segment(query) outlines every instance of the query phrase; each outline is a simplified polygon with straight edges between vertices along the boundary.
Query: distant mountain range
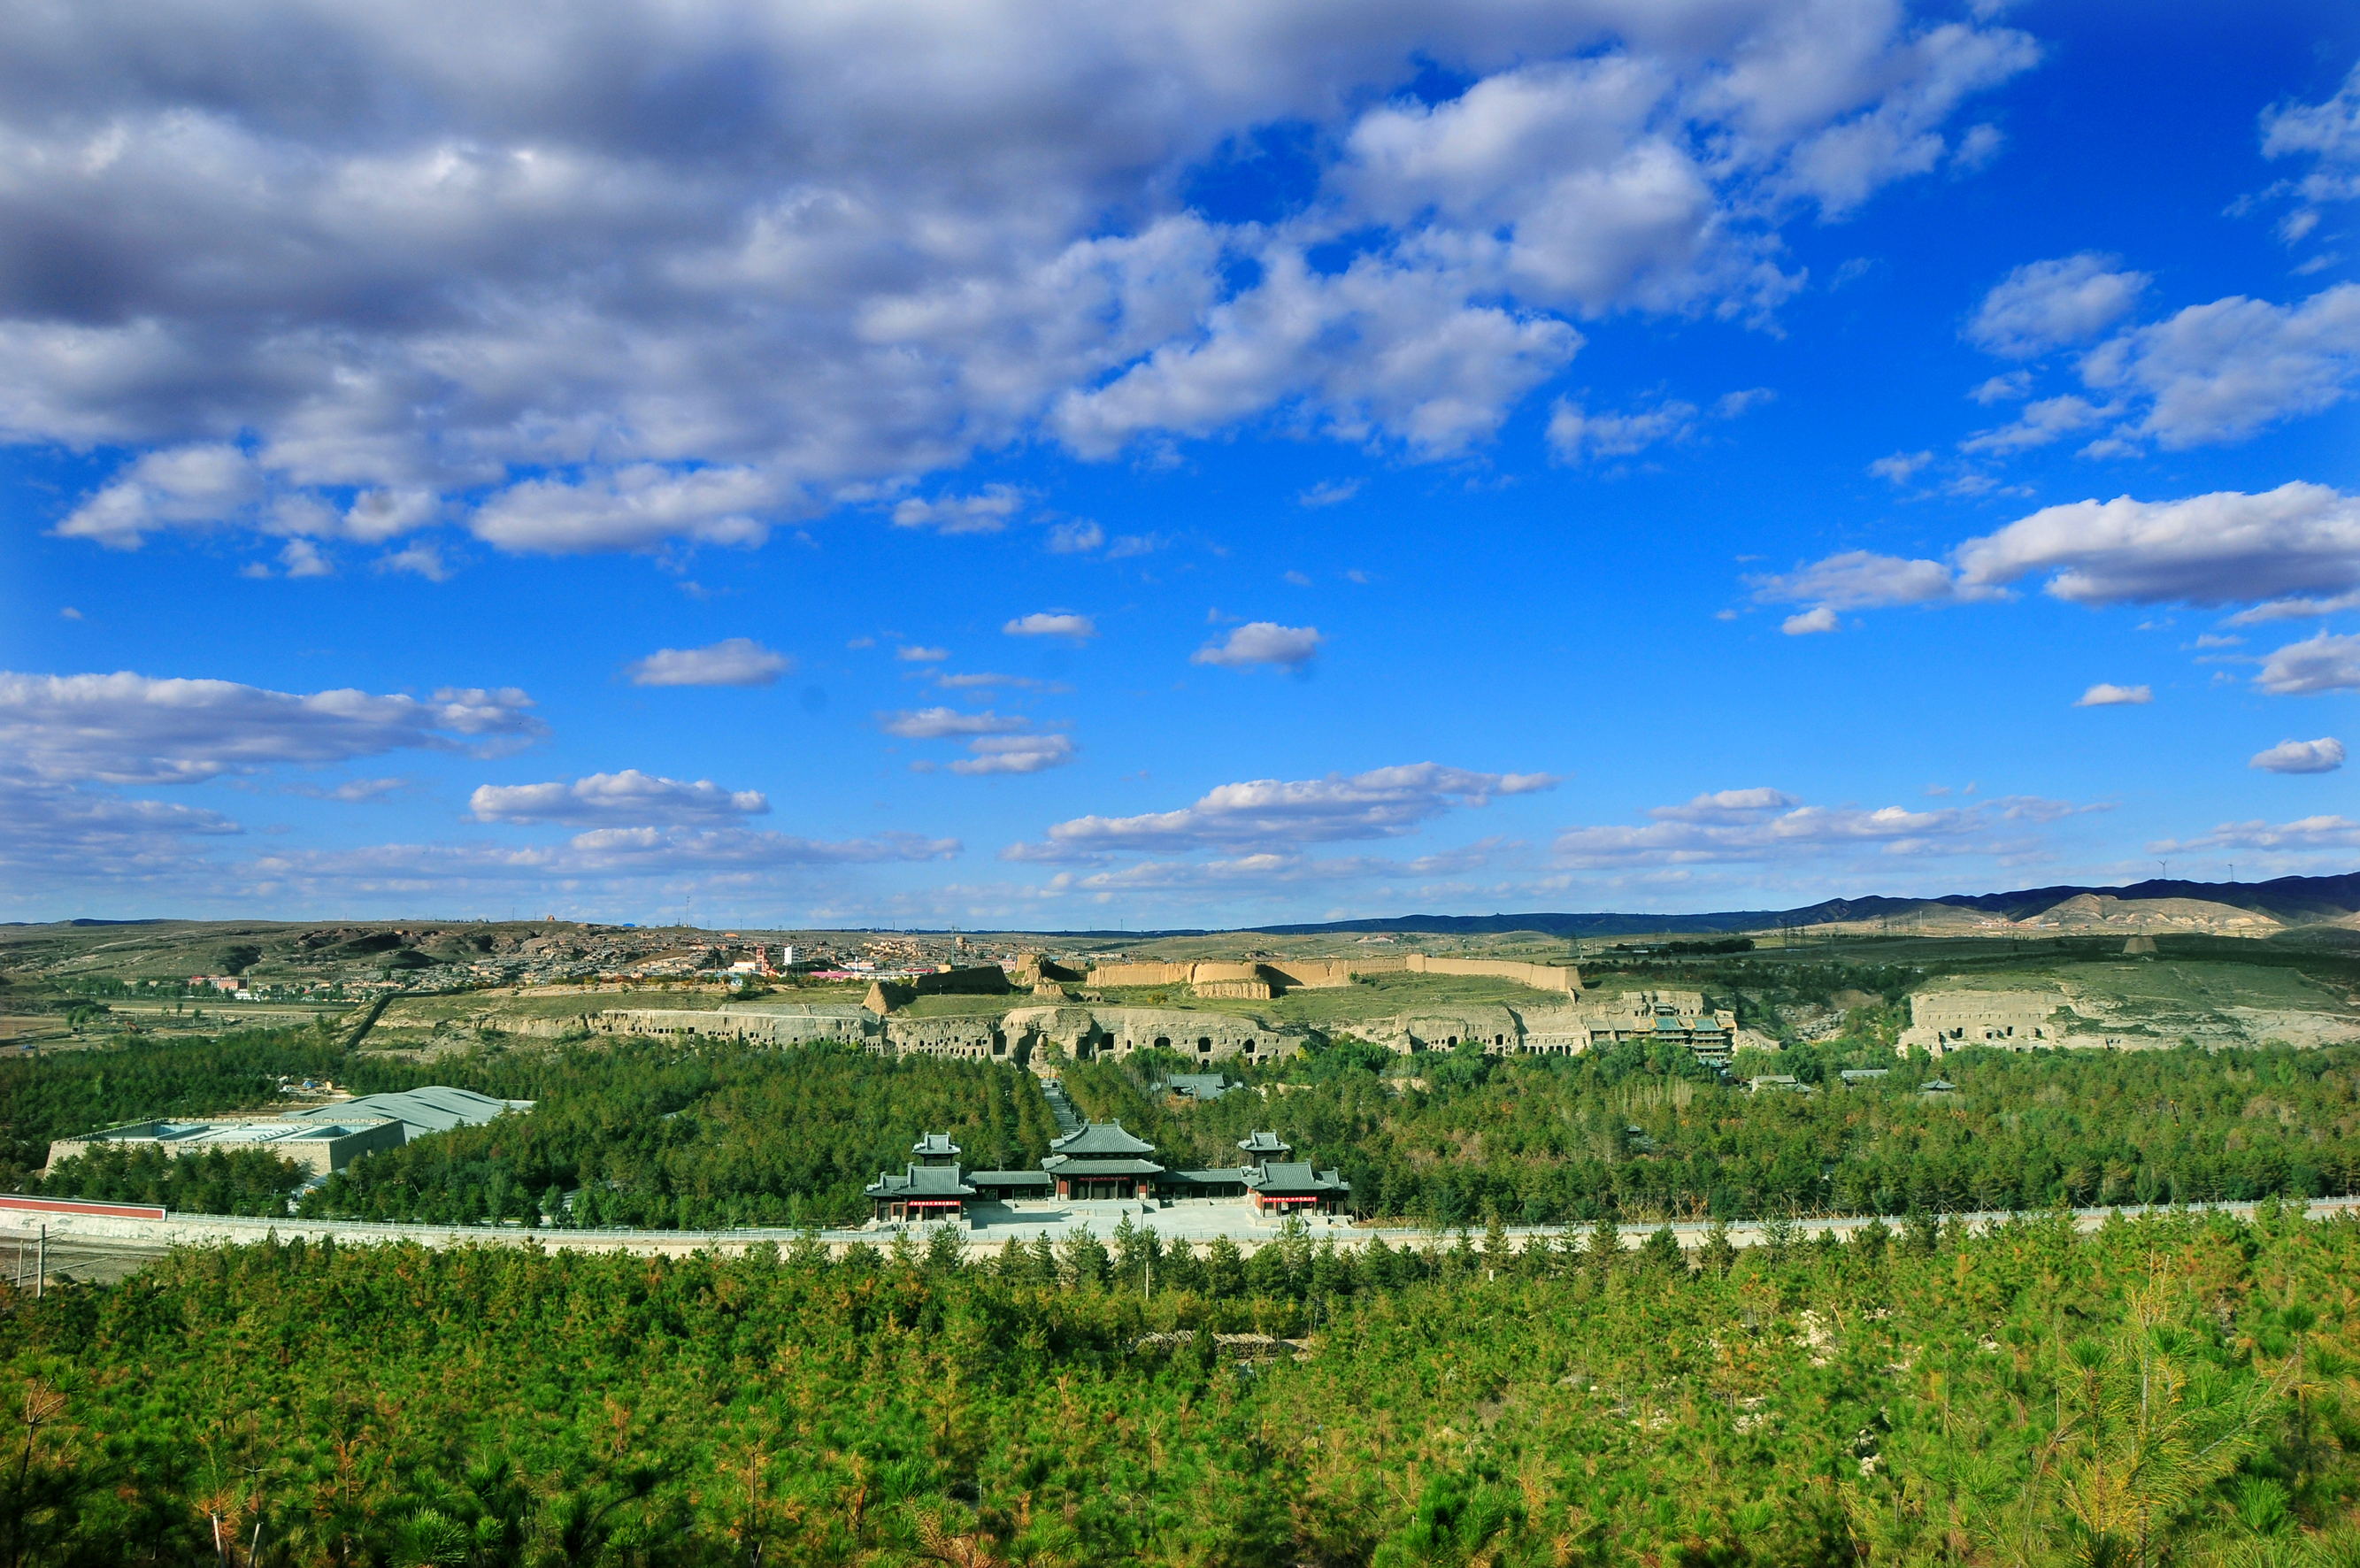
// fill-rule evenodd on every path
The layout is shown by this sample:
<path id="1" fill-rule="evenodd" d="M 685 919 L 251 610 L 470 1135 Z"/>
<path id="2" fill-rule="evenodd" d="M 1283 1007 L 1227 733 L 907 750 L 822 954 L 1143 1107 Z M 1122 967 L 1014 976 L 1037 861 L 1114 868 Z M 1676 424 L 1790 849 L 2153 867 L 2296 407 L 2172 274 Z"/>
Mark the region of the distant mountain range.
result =
<path id="1" fill-rule="evenodd" d="M 1470 916 L 1413 914 L 1395 917 L 1243 928 L 1276 935 L 1382 933 L 1480 934 L 1529 931 L 1564 937 L 1728 932 L 1788 926 L 1814 926 L 1928 913 L 1943 906 L 2020 921 L 2080 896 L 2125 900 L 2192 899 L 2265 914 L 2288 926 L 2341 920 L 2360 911 L 2360 872 L 2329 877 L 2290 877 L 2256 883 L 2212 883 L 2159 878 L 2117 887 L 2062 885 L 2003 892 L 1918 898 L 1877 897 L 1830 899 L 1797 909 L 1736 910 L 1691 914 L 1600 912 L 1530 912 Z M 1207 930 L 1153 931 L 1148 931 L 1065 932 L 1068 935 L 1139 938 L 1217 934 Z"/>

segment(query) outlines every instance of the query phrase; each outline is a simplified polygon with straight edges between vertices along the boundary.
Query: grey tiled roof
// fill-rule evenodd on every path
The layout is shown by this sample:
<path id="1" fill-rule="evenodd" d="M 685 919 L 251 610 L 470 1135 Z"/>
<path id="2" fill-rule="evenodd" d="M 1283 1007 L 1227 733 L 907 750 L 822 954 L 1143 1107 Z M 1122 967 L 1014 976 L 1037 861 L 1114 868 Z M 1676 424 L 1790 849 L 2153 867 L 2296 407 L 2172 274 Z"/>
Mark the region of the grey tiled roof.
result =
<path id="1" fill-rule="evenodd" d="M 1155 1152 L 1153 1146 L 1128 1133 L 1119 1122 L 1098 1123 L 1094 1122 L 1052 1141 L 1051 1149 L 1054 1155 L 1133 1157 L 1152 1155 Z"/>
<path id="2" fill-rule="evenodd" d="M 865 1195 L 876 1198 L 946 1197 L 974 1195 L 976 1189 L 963 1181 L 957 1167 L 929 1167 L 911 1166 L 901 1175 L 887 1173 L 865 1190 Z"/>
<path id="3" fill-rule="evenodd" d="M 1154 1162 L 1133 1159 L 1110 1158 L 1096 1159 L 1065 1159 L 1054 1156 L 1043 1161 L 1044 1169 L 1058 1177 L 1094 1177 L 1157 1175 L 1164 1169 Z"/>
<path id="4" fill-rule="evenodd" d="M 1318 1172 L 1309 1162 L 1269 1161 L 1245 1171 L 1243 1181 L 1250 1189 L 1268 1194 L 1312 1192 L 1344 1190 L 1346 1185 L 1335 1171 Z"/>
<path id="5" fill-rule="evenodd" d="M 1267 1156 L 1275 1154 L 1282 1155 L 1291 1151 L 1291 1146 L 1277 1138 L 1273 1132 L 1263 1130 L 1254 1130 L 1236 1147 L 1251 1155 Z"/>

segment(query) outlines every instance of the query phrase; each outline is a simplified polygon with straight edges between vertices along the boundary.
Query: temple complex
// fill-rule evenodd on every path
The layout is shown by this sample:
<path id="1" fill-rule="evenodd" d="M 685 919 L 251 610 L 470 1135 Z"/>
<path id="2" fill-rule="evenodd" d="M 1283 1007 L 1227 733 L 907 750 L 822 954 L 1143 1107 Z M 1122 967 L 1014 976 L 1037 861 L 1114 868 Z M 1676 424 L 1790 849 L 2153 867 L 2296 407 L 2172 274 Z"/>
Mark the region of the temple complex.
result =
<path id="1" fill-rule="evenodd" d="M 1237 1146 L 1247 1160 L 1238 1167 L 1175 1171 L 1158 1162 L 1154 1146 L 1128 1132 L 1119 1122 L 1087 1123 L 1053 1141 L 1037 1171 L 965 1171 L 958 1160 L 962 1151 L 945 1133 L 923 1133 L 914 1144 L 903 1173 L 884 1172 L 865 1190 L 878 1222 L 958 1218 L 971 1202 L 1017 1199 L 1170 1201 L 1185 1198 L 1243 1199 L 1259 1214 L 1304 1212 L 1334 1213 L 1343 1210 L 1350 1184 L 1336 1171 L 1293 1160 L 1293 1147 L 1270 1131 L 1255 1131 Z"/>

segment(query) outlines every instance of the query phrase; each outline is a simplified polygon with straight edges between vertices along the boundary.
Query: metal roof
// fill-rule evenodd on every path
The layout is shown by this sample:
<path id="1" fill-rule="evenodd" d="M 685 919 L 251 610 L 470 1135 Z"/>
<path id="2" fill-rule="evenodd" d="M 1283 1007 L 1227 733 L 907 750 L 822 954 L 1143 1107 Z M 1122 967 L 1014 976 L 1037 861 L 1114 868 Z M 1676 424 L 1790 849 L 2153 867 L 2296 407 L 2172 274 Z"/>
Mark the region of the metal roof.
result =
<path id="1" fill-rule="evenodd" d="M 1154 1146 L 1129 1134 L 1119 1122 L 1098 1123 L 1092 1122 L 1073 1132 L 1053 1140 L 1050 1146 L 1054 1155 L 1136 1157 L 1154 1154 Z"/>
<path id="2" fill-rule="evenodd" d="M 380 1093 L 290 1114 L 300 1118 L 337 1121 L 358 1117 L 376 1117 L 403 1122 L 407 1138 L 486 1123 L 508 1110 L 530 1110 L 533 1102 L 496 1099 L 469 1090 L 444 1085 L 430 1085 L 410 1090 Z"/>

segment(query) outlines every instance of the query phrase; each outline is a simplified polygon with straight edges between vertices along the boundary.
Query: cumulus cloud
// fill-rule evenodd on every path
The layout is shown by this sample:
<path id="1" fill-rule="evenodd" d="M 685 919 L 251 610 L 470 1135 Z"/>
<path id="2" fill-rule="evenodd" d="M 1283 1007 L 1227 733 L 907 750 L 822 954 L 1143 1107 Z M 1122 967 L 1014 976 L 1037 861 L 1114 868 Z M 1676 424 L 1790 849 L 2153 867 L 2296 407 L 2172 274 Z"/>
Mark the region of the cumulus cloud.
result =
<path id="1" fill-rule="evenodd" d="M 1315 658 L 1325 640 L 1316 627 L 1290 627 L 1269 622 L 1251 622 L 1233 628 L 1225 638 L 1205 645 L 1191 656 L 1191 663 L 1235 668 L 1262 664 L 1291 669 L 1302 667 Z"/>
<path id="2" fill-rule="evenodd" d="M 683 468 L 639 463 L 608 473 L 573 479 L 541 478 L 518 483 L 494 495 L 476 510 L 469 525 L 479 538 L 512 552 L 563 553 L 644 548 L 675 538 L 714 544 L 755 546 L 766 539 L 770 526 L 763 517 L 779 498 L 773 481 L 745 467 Z"/>
<path id="3" fill-rule="evenodd" d="M 501 0 L 447 27 L 402 9 L 278 0 L 242 9 L 94 3 L 0 16 L 0 131 L 13 172 L 0 201 L 0 421 L 8 437 L 140 453 L 73 508 L 71 533 L 122 545 L 162 529 L 232 527 L 364 539 L 457 518 L 499 550 L 534 552 L 758 542 L 780 519 L 874 498 L 1038 432 L 1095 455 L 1262 419 L 1439 456 L 1481 441 L 1580 345 L 1573 319 L 1623 310 L 1758 319 L 1797 286 L 1780 267 L 1781 232 L 1807 202 L 1837 216 L 1894 181 L 1973 161 L 1989 137 L 1950 129 L 1965 101 L 2035 63 L 2031 39 L 1986 20 L 1928 23 L 1874 0 L 1736 0 L 1701 9 L 1491 0 L 1395 5 L 963 7 L 905 0 L 851 9 L 606 0 L 563 25 Z M 1300 201 L 1255 223 L 1216 222 L 1187 204 L 1192 175 L 1265 125 L 1306 125 Z M 1434 104 L 1393 96 L 1427 61 L 1467 85 Z M 912 527 L 989 527 L 992 512 L 924 500 Z M 227 447 L 212 475 L 149 469 L 149 456 Z M 302 72 L 248 71 L 300 38 Z"/>
<path id="4" fill-rule="evenodd" d="M 968 741 L 969 757 L 949 762 L 949 770 L 961 775 L 1031 774 L 1070 762 L 1078 750 L 1069 736 L 1056 734 L 986 735 Z"/>
<path id="5" fill-rule="evenodd" d="M 2316 774 L 2338 770 L 2347 757 L 2344 744 L 2336 737 L 2322 737 L 2311 740 L 2287 739 L 2255 755 L 2248 763 L 2251 768 L 2284 774 Z"/>
<path id="6" fill-rule="evenodd" d="M 1262 847 L 1399 836 L 1458 806 L 1480 806 L 1494 798 L 1546 790 L 1559 781 L 1554 775 L 1481 773 L 1427 762 L 1307 780 L 1262 779 L 1218 786 L 1185 808 L 1128 817 L 1084 816 L 1053 824 L 1043 844 L 1012 845 L 1003 857 L 1019 860 L 1087 858 L 1116 851 L 1150 852 L 1248 846 Z"/>
<path id="7" fill-rule="evenodd" d="M 1863 851 L 1888 856 L 1996 853 L 2023 846 L 2015 830 L 2071 813 L 2074 807 L 2033 798 L 2016 798 L 1971 806 L 1918 811 L 1897 807 L 1812 806 L 1774 788 L 1761 787 L 1701 794 L 1682 804 L 1650 809 L 1644 824 L 1581 826 L 1565 830 L 1554 843 L 1557 864 L 1575 870 L 1755 863 L 1787 858 L 1824 860 Z"/>
<path id="8" fill-rule="evenodd" d="M 2236 296 L 2182 310 L 2166 321 L 2124 332 L 2095 348 L 2082 362 L 2080 374 L 2091 387 L 2142 401 L 2142 411 L 2122 427 L 2117 439 L 2125 443 L 2151 439 L 2169 451 L 2240 440 L 2283 419 L 2321 412 L 2345 399 L 2360 372 L 2360 283 L 2338 285 L 2292 307 Z"/>
<path id="9" fill-rule="evenodd" d="M 1694 404 L 1675 399 L 1629 413 L 1590 413 L 1568 399 L 1556 403 L 1545 435 L 1550 450 L 1558 460 L 1569 463 L 1593 458 L 1631 455 L 1660 442 L 1683 441 L 1693 433 L 1699 412 Z"/>
<path id="10" fill-rule="evenodd" d="M 2083 252 L 2071 256 L 2032 263 L 2017 267 L 1988 293 L 1965 329 L 1966 340 L 1987 352 L 2010 357 L 2029 358 L 2068 344 L 2090 340 L 2130 312 L 2151 280 L 2147 275 L 2120 269 L 2118 257 Z"/>
<path id="11" fill-rule="evenodd" d="M 1091 617 L 1078 614 L 1040 612 L 1010 620 L 1001 628 L 1005 635 L 1022 637 L 1053 637 L 1086 640 L 1098 635 Z"/>
<path id="12" fill-rule="evenodd" d="M 2103 421 L 2118 410 L 2113 407 L 2102 407 L 2078 396 L 2065 395 L 2029 402 L 2011 423 L 1974 434 L 1960 442 L 1960 450 L 1970 453 L 2007 452 L 2040 447 Z"/>
<path id="13" fill-rule="evenodd" d="M 1306 508 L 1318 509 L 1343 504 L 1354 498 L 1362 487 L 1362 481 L 1357 479 L 1320 481 L 1297 494 L 1297 504 Z"/>
<path id="14" fill-rule="evenodd" d="M 1841 620 L 1836 611 L 1829 605 L 1822 604 L 1815 608 L 1787 616 L 1781 623 L 1780 630 L 1785 636 L 1798 636 L 1832 633 L 1841 630 Z"/>
<path id="15" fill-rule="evenodd" d="M 698 648 L 661 649 L 628 666 L 625 672 L 633 685 L 647 687 L 700 686 L 754 686 L 770 684 L 794 668 L 794 660 L 748 637 L 732 637 Z"/>
<path id="16" fill-rule="evenodd" d="M 1843 551 L 1788 573 L 1754 579 L 1755 597 L 1763 603 L 1813 603 L 1822 608 L 1839 609 L 1936 602 L 1954 597 L 1957 591 L 1950 568 L 1933 561 L 1904 559 L 1863 550 Z"/>
<path id="17" fill-rule="evenodd" d="M 2146 705 L 2152 702 L 2151 686 L 2145 684 L 2128 686 L 2113 683 L 2100 682 L 2088 687 L 2073 705 L 2077 707 L 2098 707 L 2122 705 Z"/>
<path id="18" fill-rule="evenodd" d="M 555 886 L 584 878 L 609 880 L 950 859 L 963 851 L 957 840 L 900 832 L 830 842 L 738 827 L 634 826 L 590 829 L 556 844 L 515 846 L 483 844 L 392 844 L 349 850 L 309 850 L 264 855 L 236 870 L 246 885 L 263 892 L 319 892 L 328 896 L 475 887 Z"/>
<path id="19" fill-rule="evenodd" d="M 920 645 L 911 645 L 898 648 L 895 654 L 896 660 L 912 663 L 938 663 L 950 658 L 947 648 Z"/>
<path id="20" fill-rule="evenodd" d="M 912 740 L 965 739 L 968 755 L 949 763 L 950 771 L 963 775 L 1030 774 L 1073 761 L 1078 749 L 1068 735 L 1039 732 L 1029 718 L 989 712 L 970 713 L 942 706 L 879 714 L 879 726 L 889 735 Z"/>
<path id="21" fill-rule="evenodd" d="M 2177 603 L 2211 606 L 2253 605 L 2239 620 L 2262 620 L 2347 608 L 2360 591 L 2360 500 L 2322 485 L 2295 481 L 2266 493 L 2218 492 L 2176 500 L 2092 499 L 2046 507 L 1957 547 L 1948 562 L 1854 550 L 1833 555 L 1786 573 L 1751 580 L 1760 602 L 1816 604 L 1847 608 L 1998 597 L 2028 577 L 2045 577 L 2044 593 L 2085 605 Z"/>
<path id="22" fill-rule="evenodd" d="M 293 784 L 286 787 L 286 793 L 313 799 L 347 803 L 358 803 L 384 799 L 410 788 L 410 780 L 399 777 L 352 779 L 336 785 Z"/>
<path id="23" fill-rule="evenodd" d="M 2314 694 L 2330 691 L 2360 689 L 2360 636 L 2321 633 L 2311 638 L 2282 647 L 2268 656 L 2255 683 L 2272 694 L 2291 695 Z"/>
<path id="24" fill-rule="evenodd" d="M 2293 184 L 2302 206 L 2289 214 L 2280 232 L 2290 241 L 2300 239 L 2317 226 L 2319 204 L 2360 198 L 2360 66 L 2355 66 L 2335 93 L 2322 103 L 2282 103 L 2265 112 L 2261 118 L 2262 151 L 2268 158 L 2309 158 L 2313 161 L 2311 170 Z"/>
<path id="25" fill-rule="evenodd" d="M 921 739 L 1006 733 L 1026 727 L 1027 720 L 989 712 L 968 713 L 940 706 L 880 714 L 879 726 L 886 733 L 901 738 Z"/>
<path id="26" fill-rule="evenodd" d="M 471 794 L 470 813 L 476 821 L 515 823 L 672 825 L 725 822 L 770 811 L 768 798 L 755 790 L 728 791 L 708 780 L 688 782 L 627 769 L 619 772 L 595 774 L 573 781 L 509 786 L 481 785 Z"/>
<path id="27" fill-rule="evenodd" d="M 2155 853 L 2168 855 L 2187 852 L 2221 851 L 2301 852 L 2360 849 L 2360 822 L 2340 815 L 2321 814 L 2277 825 L 2257 820 L 2221 824 L 2210 833 L 2186 839 L 2160 841 L 2148 846 Z"/>
<path id="28" fill-rule="evenodd" d="M 1052 525 L 1045 546 L 1052 554 L 1086 554 L 1100 548 L 1106 542 L 1106 534 L 1102 527 L 1092 520 L 1074 520 Z"/>
<path id="29" fill-rule="evenodd" d="M 923 499 L 912 496 L 898 503 L 890 515 L 895 527 L 909 528 L 923 528 L 952 536 L 1000 532 L 1023 504 L 1023 495 L 1007 485 L 992 485 L 973 495 Z"/>
<path id="30" fill-rule="evenodd" d="M 2265 493 L 2216 492 L 2176 501 L 2145 502 L 2126 496 L 2047 507 L 1960 548 L 1957 554 L 1961 583 L 1988 590 L 2038 573 L 2049 574 L 2044 591 L 2056 597 L 2085 604 L 2174 602 L 2215 605 L 2260 601 L 2296 593 L 2346 590 L 2360 585 L 2360 502 L 2322 485 L 2296 482 Z"/>
<path id="31" fill-rule="evenodd" d="M 427 700 L 343 689 L 298 695 L 224 681 L 152 678 L 126 672 L 63 676 L 0 672 L 0 756 L 38 779 L 123 782 L 186 782 L 275 765 L 339 762 L 406 748 L 494 750 L 539 735 L 545 727 L 527 711 L 532 701 L 519 690 L 442 689 Z"/>
<path id="32" fill-rule="evenodd" d="M 235 822 L 213 811 L 149 800 L 124 799 L 0 767 L 0 868 L 16 881 L 16 897 L 31 891 L 38 881 L 117 886 L 180 881 L 202 873 L 206 864 L 201 848 L 206 842 L 243 832 Z"/>

